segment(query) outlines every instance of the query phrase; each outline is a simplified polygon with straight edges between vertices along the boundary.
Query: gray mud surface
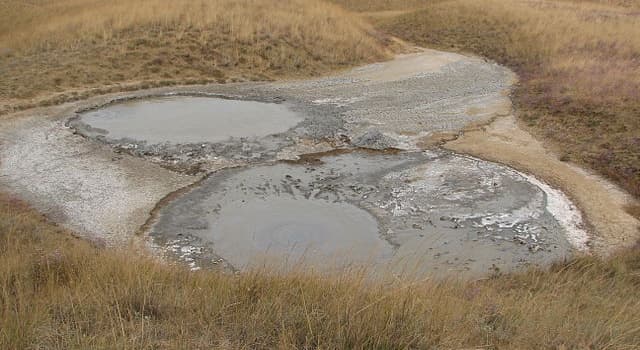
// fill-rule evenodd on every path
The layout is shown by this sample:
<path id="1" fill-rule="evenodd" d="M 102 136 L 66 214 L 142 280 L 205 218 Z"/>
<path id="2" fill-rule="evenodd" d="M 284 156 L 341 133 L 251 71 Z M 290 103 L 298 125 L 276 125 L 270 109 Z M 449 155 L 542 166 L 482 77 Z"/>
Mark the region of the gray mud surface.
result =
<path id="1" fill-rule="evenodd" d="M 117 97 L 102 104 L 91 105 L 83 109 L 69 122 L 69 126 L 79 134 L 110 145 L 117 151 L 144 157 L 178 171 L 209 172 L 231 164 L 245 164 L 284 159 L 297 159 L 299 155 L 353 146 L 380 150 L 390 148 L 413 150 L 433 133 L 458 131 L 469 123 L 486 121 L 498 113 L 509 113 L 510 103 L 507 93 L 514 79 L 513 73 L 504 67 L 476 58 L 435 51 L 426 52 L 401 56 L 393 61 L 366 66 L 336 76 L 312 80 L 266 83 L 213 85 L 196 88 L 160 89 Z M 230 103 L 254 110 L 254 104 L 282 110 L 282 116 L 268 110 L 242 117 L 252 123 L 242 123 L 242 118 L 233 124 L 241 126 L 242 131 L 222 137 L 226 124 L 212 131 L 209 140 L 202 140 L 213 122 L 205 122 L 202 129 L 190 129 L 172 136 L 169 126 L 181 119 L 192 117 L 208 105 L 213 106 L 210 113 L 201 113 L 200 117 L 227 121 L 238 117 L 236 111 L 232 116 L 229 110 L 215 111 L 214 107 Z M 158 103 L 158 98 L 170 99 L 171 107 L 169 111 L 160 111 L 166 102 Z M 268 121 L 272 117 L 272 123 L 255 123 L 256 120 Z M 192 109 L 194 98 L 199 102 Z"/>
<path id="2" fill-rule="evenodd" d="M 545 192 L 520 174 L 507 167 L 441 151 L 386 154 L 359 151 L 336 155 L 327 155 L 310 162 L 288 162 L 219 171 L 160 210 L 150 233 L 157 240 L 187 254 L 182 257 L 195 266 L 221 264 L 233 269 L 242 269 L 274 256 L 285 258 L 291 264 L 307 263 L 317 267 L 363 265 L 400 272 L 447 274 L 452 272 L 476 274 L 498 269 L 505 270 L 532 264 L 543 264 L 566 257 L 573 250 L 564 235 L 564 230 L 548 211 Z"/>
<path id="3" fill-rule="evenodd" d="M 562 193 L 531 177 L 497 164 L 464 157 L 427 146 L 430 137 L 441 132 L 459 132 L 464 126 L 512 112 L 508 93 L 515 77 L 508 69 L 481 59 L 437 51 L 428 50 L 316 80 L 176 87 L 113 94 L 56 107 L 26 111 L 0 122 L 0 185 L 4 190 L 25 199 L 59 223 L 116 246 L 127 242 L 142 230 L 151 247 L 187 263 L 193 268 L 216 265 L 236 271 L 263 259 L 285 259 L 287 264 L 307 263 L 321 267 L 361 264 L 397 272 L 482 274 L 492 269 L 507 270 L 531 264 L 545 264 L 586 246 L 580 213 Z"/>
<path id="4" fill-rule="evenodd" d="M 286 131 L 303 120 L 300 116 L 289 110 L 283 104 L 217 98 L 182 96 L 167 96 L 167 97 L 142 100 L 133 100 L 82 113 L 81 117 L 69 123 L 87 135 L 93 137 L 103 136 L 112 142 L 127 140 L 144 142 L 149 145 L 165 143 L 181 144 L 188 143 L 219 142 L 241 137 L 258 138 Z"/>

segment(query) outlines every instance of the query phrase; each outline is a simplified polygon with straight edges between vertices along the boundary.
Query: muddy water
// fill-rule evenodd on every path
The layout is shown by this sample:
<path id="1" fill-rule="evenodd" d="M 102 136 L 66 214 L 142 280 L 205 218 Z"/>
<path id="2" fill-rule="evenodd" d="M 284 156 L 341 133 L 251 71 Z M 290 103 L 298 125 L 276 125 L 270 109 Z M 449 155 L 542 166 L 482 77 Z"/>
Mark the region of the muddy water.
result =
<path id="1" fill-rule="evenodd" d="M 155 144 L 168 142 L 176 144 L 225 141 L 231 138 L 249 137 L 254 138 L 283 132 L 299 123 L 303 118 L 282 104 L 218 98 L 183 96 L 174 96 L 130 101 L 87 112 L 81 115 L 80 122 L 88 126 L 84 133 L 88 136 L 102 135 L 112 140 L 120 140 L 124 139 L 142 141 L 148 144 Z"/>
<path id="2" fill-rule="evenodd" d="M 161 209 L 151 235 L 177 251 L 188 252 L 188 261 L 198 264 L 222 262 L 236 269 L 242 269 L 254 263 L 262 263 L 264 258 L 278 258 L 294 265 L 302 261 L 318 266 L 332 267 L 338 264 L 365 264 L 375 269 L 391 270 L 395 272 L 446 274 L 453 272 L 476 274 L 498 269 L 507 270 L 532 264 L 544 264 L 567 256 L 573 250 L 564 234 L 571 229 L 555 219 L 547 202 L 548 194 L 525 176 L 503 166 L 445 152 L 425 152 L 390 154 L 354 152 L 323 157 L 312 163 L 281 163 L 220 171 L 210 176 L 198 186 Z"/>
<path id="3" fill-rule="evenodd" d="M 217 251 L 225 252 L 226 260 L 234 266 L 246 266 L 256 257 L 273 255 L 282 256 L 293 261 L 302 261 L 317 264 L 326 260 L 336 263 L 366 262 L 370 259 L 391 255 L 391 247 L 379 237 L 376 219 L 366 211 L 348 203 L 334 203 L 322 200 L 299 198 L 291 194 L 282 194 L 242 200 L 232 200 L 221 208 L 219 213 L 209 217 L 211 227 L 201 235 L 203 239 L 215 243 Z"/>

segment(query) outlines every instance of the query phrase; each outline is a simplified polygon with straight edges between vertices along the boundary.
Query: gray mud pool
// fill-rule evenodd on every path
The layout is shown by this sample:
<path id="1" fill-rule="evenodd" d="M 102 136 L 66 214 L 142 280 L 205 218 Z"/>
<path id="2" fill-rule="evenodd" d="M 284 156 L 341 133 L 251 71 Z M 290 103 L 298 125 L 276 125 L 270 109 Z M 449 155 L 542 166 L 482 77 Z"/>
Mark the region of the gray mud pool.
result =
<path id="1" fill-rule="evenodd" d="M 305 264 L 317 267 L 367 266 L 372 269 L 397 273 L 470 274 L 486 273 L 492 270 L 507 270 L 532 264 L 545 264 L 568 256 L 573 249 L 565 235 L 576 228 L 564 219 L 572 212 L 557 212 L 558 193 L 507 167 L 442 151 L 394 153 L 354 151 L 305 158 L 298 162 L 283 162 L 222 170 L 213 174 L 160 210 L 150 232 L 152 237 L 195 267 L 214 264 L 240 270 L 276 258 L 290 266 Z"/>
<path id="2" fill-rule="evenodd" d="M 585 247 L 586 237 L 579 212 L 562 193 L 531 177 L 504 166 L 439 150 L 420 151 L 432 133 L 458 130 L 472 121 L 480 122 L 497 113 L 509 113 L 510 103 L 504 92 L 510 85 L 512 74 L 502 67 L 457 55 L 430 53 L 404 56 L 393 63 L 374 65 L 339 76 L 309 81 L 213 86 L 190 96 L 188 90 L 156 95 L 140 95 L 130 100 L 117 100 L 80 112 L 68 123 L 77 133 L 113 147 L 116 152 L 139 157 L 180 173 L 208 175 L 188 188 L 174 193 L 155 207 L 144 229 L 156 246 L 196 268 L 216 265 L 233 271 L 268 262 L 289 267 L 304 265 L 326 269 L 355 266 L 396 273 L 478 275 L 497 270 L 510 270 L 529 265 L 542 265 L 564 258 Z M 221 97 L 240 96 L 237 100 Z"/>
<path id="3" fill-rule="evenodd" d="M 184 144 L 208 142 L 219 142 L 234 138 L 255 138 L 283 132 L 301 122 L 303 118 L 282 104 L 220 98 L 185 96 L 167 96 L 119 103 L 102 108 L 82 113 L 75 126 L 80 127 L 87 136 L 102 136 L 111 140 L 133 140 L 150 144 L 159 144 L 163 143 Z"/>
<path id="4" fill-rule="evenodd" d="M 0 184 L 65 226 L 114 247 L 130 241 L 134 233 L 142 231 L 153 247 L 196 268 L 216 266 L 235 271 L 267 261 L 288 266 L 310 265 L 316 269 L 360 265 L 377 271 L 479 276 L 495 270 L 509 270 L 529 265 L 543 265 L 588 248 L 580 212 L 563 193 L 532 177 L 505 166 L 444 151 L 431 144 L 433 135 L 458 132 L 471 123 L 482 123 L 513 111 L 507 94 L 516 76 L 506 68 L 482 59 L 451 53 L 426 50 L 330 76 L 311 80 L 217 84 L 194 87 L 170 87 L 108 95 L 49 109 L 28 118 L 4 120 L 0 129 Z"/>

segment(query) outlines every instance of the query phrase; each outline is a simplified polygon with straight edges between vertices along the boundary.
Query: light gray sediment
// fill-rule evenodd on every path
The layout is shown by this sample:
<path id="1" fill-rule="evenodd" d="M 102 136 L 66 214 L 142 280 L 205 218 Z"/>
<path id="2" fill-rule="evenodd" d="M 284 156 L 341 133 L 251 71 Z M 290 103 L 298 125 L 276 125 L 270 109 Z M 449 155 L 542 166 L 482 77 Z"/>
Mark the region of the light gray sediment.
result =
<path id="1" fill-rule="evenodd" d="M 3 191 L 25 199 L 44 214 L 80 234 L 113 246 L 125 244 L 131 240 L 136 229 L 144 224 L 155 204 L 167 194 L 195 181 L 196 177 L 173 172 L 134 156 L 123 154 L 114 154 L 110 148 L 73 134 L 64 125 L 68 114 L 63 107 L 61 112 L 48 115 L 35 114 L 28 117 L 4 120 L 0 129 L 0 167 Z"/>
<path id="2" fill-rule="evenodd" d="M 159 89 L 137 94 L 121 96 L 106 106 L 108 110 L 122 104 L 145 103 L 144 98 L 173 97 L 182 99 L 186 115 L 192 96 L 279 103 L 302 119 L 291 128 L 284 127 L 267 135 L 228 138 L 222 141 L 146 143 L 144 138 L 110 138 L 108 134 L 92 130 L 90 123 L 83 122 L 83 115 L 89 114 L 95 122 L 102 112 L 92 108 L 71 119 L 70 124 L 78 133 L 109 144 L 117 150 L 144 157 L 178 170 L 194 169 L 207 172 L 218 168 L 222 160 L 247 163 L 258 163 L 279 159 L 296 158 L 299 154 L 325 151 L 329 149 L 353 146 L 376 149 L 393 148 L 416 150 L 419 143 L 434 133 L 459 130 L 469 123 L 485 121 L 496 114 L 510 111 L 510 102 L 506 93 L 514 80 L 514 74 L 504 67 L 476 58 L 430 50 L 420 53 L 401 56 L 390 62 L 367 66 L 336 76 L 313 80 L 251 84 L 212 85 L 197 88 Z M 176 113 L 180 100 L 174 100 Z"/>
<path id="3" fill-rule="evenodd" d="M 88 137 L 104 137 L 112 142 L 121 142 L 125 140 L 138 140 L 150 145 L 165 143 L 181 144 L 188 143 L 214 143 L 236 138 L 257 138 L 284 132 L 301 122 L 303 118 L 286 108 L 283 104 L 244 100 L 188 96 L 168 96 L 141 100 L 132 100 L 85 112 L 69 123 L 76 128 L 81 129 Z"/>

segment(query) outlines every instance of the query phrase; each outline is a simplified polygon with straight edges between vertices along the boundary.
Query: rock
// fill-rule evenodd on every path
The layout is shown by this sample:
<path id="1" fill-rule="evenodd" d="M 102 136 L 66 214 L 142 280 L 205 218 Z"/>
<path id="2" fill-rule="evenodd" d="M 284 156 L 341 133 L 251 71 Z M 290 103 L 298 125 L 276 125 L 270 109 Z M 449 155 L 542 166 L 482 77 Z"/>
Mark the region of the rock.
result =
<path id="1" fill-rule="evenodd" d="M 392 148 L 396 146 L 397 144 L 396 140 L 387 136 L 386 136 L 377 130 L 370 130 L 359 136 L 353 141 L 353 145 L 358 147 L 377 150 L 382 150 Z"/>

